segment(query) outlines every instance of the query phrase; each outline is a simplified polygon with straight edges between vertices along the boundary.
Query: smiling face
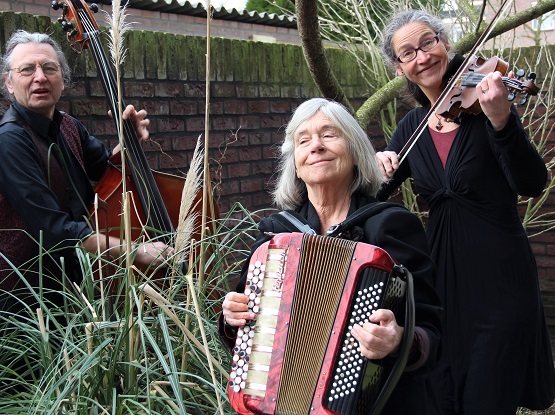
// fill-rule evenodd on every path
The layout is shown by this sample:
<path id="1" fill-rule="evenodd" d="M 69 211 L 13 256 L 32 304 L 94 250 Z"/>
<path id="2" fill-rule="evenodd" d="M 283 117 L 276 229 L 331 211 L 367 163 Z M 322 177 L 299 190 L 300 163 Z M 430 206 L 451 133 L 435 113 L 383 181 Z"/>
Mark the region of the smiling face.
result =
<path id="1" fill-rule="evenodd" d="M 294 154 L 297 177 L 304 181 L 309 192 L 320 186 L 332 192 L 350 188 L 353 178 L 354 162 L 349 150 L 347 140 L 340 131 L 322 112 L 318 111 L 297 129 L 294 136 L 294 143 L 295 147 Z"/>
<path id="2" fill-rule="evenodd" d="M 59 63 L 56 53 L 52 46 L 47 44 L 27 43 L 23 43 L 16 46 L 13 50 L 11 61 L 11 69 L 10 73 L 5 75 L 5 83 L 8 90 L 20 104 L 33 111 L 52 119 L 55 106 L 60 98 L 64 87 L 64 83 L 61 70 L 54 74 L 46 76 L 39 65 L 49 62 Z M 18 68 L 26 64 L 37 65 L 36 70 L 31 76 L 24 76 L 12 68 Z"/>
<path id="3" fill-rule="evenodd" d="M 449 43 L 441 40 L 436 46 L 427 52 L 418 50 L 415 58 L 411 61 L 403 63 L 397 63 L 397 74 L 406 76 L 407 79 L 417 84 L 433 103 L 442 91 L 442 78 L 446 71 L 449 63 L 448 52 L 450 48 Z M 419 22 L 414 22 L 401 27 L 395 34 L 392 39 L 393 52 L 398 56 L 408 51 L 419 47 L 426 41 L 437 34 L 426 24 Z"/>

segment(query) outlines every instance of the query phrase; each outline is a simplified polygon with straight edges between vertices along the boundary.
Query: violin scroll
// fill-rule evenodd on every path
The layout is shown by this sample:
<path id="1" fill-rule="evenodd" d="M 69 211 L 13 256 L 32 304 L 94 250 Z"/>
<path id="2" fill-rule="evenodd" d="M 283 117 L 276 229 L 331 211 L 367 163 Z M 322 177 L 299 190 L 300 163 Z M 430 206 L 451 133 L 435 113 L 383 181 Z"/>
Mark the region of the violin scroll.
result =
<path id="1" fill-rule="evenodd" d="M 530 95 L 534 96 L 538 94 L 539 88 L 535 85 L 534 80 L 536 79 L 536 75 L 534 72 L 530 72 L 527 77 L 527 80 L 523 81 L 525 74 L 525 70 L 519 69 L 515 74 L 516 78 L 520 83 L 520 89 L 516 90 L 522 94 L 521 100 L 518 103 L 522 105 L 526 103 Z M 516 96 L 515 90 L 509 87 L 510 92 L 509 96 L 509 100 L 512 101 Z"/>

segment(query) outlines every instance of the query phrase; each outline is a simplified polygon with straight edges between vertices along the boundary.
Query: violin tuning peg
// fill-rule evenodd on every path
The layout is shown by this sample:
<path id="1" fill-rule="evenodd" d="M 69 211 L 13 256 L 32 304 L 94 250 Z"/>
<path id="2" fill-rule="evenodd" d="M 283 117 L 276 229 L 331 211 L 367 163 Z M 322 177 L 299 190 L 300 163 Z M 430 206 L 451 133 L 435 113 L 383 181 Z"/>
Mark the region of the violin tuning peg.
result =
<path id="1" fill-rule="evenodd" d="M 521 69 L 520 69 L 516 71 L 515 76 L 519 79 L 523 78 L 525 74 L 525 71 Z"/>
<path id="2" fill-rule="evenodd" d="M 524 105 L 527 101 L 528 99 L 528 95 L 530 94 L 525 94 L 521 99 L 519 103 L 520 105 Z"/>
<path id="3" fill-rule="evenodd" d="M 536 74 L 533 72 L 532 72 L 528 75 L 528 79 L 533 80 L 537 79 L 536 78 Z"/>
<path id="4" fill-rule="evenodd" d="M 514 92 L 510 92 L 507 98 L 509 102 L 510 101 L 513 101 L 515 99 L 516 95 Z"/>
<path id="5" fill-rule="evenodd" d="M 89 7 L 89 8 L 93 13 L 97 13 L 99 9 L 98 5 L 96 3 L 92 3 Z"/>

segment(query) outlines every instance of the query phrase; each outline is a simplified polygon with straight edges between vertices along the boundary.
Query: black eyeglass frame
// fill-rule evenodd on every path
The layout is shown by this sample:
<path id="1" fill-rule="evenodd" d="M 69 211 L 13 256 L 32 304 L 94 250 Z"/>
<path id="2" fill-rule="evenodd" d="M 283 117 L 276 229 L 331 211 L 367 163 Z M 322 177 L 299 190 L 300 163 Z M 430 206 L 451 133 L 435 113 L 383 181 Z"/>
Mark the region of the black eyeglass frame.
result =
<path id="1" fill-rule="evenodd" d="M 417 56 L 418 51 L 420 50 L 424 52 L 428 52 L 434 49 L 439 43 L 441 39 L 440 40 L 440 35 L 438 32 L 437 34 L 425 40 L 416 48 L 403 52 L 403 54 L 405 54 L 409 52 L 413 52 L 414 53 L 413 57 L 408 60 L 401 60 L 401 55 L 397 56 L 396 60 L 401 63 L 406 63 L 410 62 L 416 58 Z M 435 44 L 428 49 L 423 49 L 423 45 L 424 45 L 428 42 L 435 39 Z"/>

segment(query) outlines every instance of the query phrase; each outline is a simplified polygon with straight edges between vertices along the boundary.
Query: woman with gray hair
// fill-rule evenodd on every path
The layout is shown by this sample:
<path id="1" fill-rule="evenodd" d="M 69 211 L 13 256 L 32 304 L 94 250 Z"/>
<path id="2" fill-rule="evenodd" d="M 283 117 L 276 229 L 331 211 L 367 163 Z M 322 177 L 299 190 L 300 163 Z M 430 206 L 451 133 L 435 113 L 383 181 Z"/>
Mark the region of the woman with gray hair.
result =
<path id="1" fill-rule="evenodd" d="M 438 268 L 436 288 L 442 302 L 443 351 L 436 372 L 436 382 L 444 414 L 487 414 L 514 415 L 519 406 L 531 409 L 545 409 L 554 402 L 555 382 L 552 353 L 538 285 L 538 273 L 531 247 L 519 216 L 517 196 L 536 197 L 541 195 L 547 179 L 546 167 L 523 127 L 516 109 L 508 99 L 509 93 L 500 72 L 484 73 L 475 90 L 482 113 L 476 114 L 464 113 L 454 122 L 447 121 L 440 112 L 425 118 L 432 104 L 437 101 L 462 60 L 449 57 L 450 44 L 442 21 L 420 10 L 408 10 L 393 16 L 384 30 L 382 51 L 399 76 L 404 76 L 420 106 L 411 110 L 400 122 L 385 151 L 377 153 L 378 164 L 388 182 L 380 191 L 378 198 L 384 200 L 408 178 L 412 179 L 413 187 L 429 207 L 427 233 L 433 258 Z M 398 155 L 418 126 L 425 121 L 427 127 L 400 165 Z"/>
<path id="2" fill-rule="evenodd" d="M 374 151 L 367 136 L 356 120 L 341 104 L 321 98 L 315 98 L 302 103 L 295 111 L 287 127 L 279 161 L 279 175 L 273 196 L 277 206 L 290 212 L 319 235 L 331 235 L 336 225 L 342 223 L 360 209 L 379 203 L 374 197 L 382 182 Z M 393 204 L 386 209 L 344 230 L 339 237 L 378 246 L 388 252 L 394 260 L 406 266 L 415 278 L 416 329 L 408 365 L 384 410 L 383 414 L 436 414 L 438 409 L 428 378 L 429 371 L 434 366 L 439 343 L 439 308 L 436 294 L 433 289 L 434 265 L 430 258 L 424 229 L 419 219 L 402 206 Z M 404 328 L 397 322 L 392 310 L 382 309 L 376 311 L 365 324 L 354 326 L 351 333 L 358 341 L 362 354 L 369 359 L 380 359 L 385 364 L 398 352 Z M 239 283 L 234 291 L 227 294 L 223 302 L 219 328 L 222 341 L 229 348 L 234 343 L 237 329 L 256 317 L 247 309 L 248 298 L 244 293 L 248 261 L 247 260 Z M 259 234 L 252 248 L 252 252 L 276 233 L 291 232 L 274 214 L 259 223 Z"/>

